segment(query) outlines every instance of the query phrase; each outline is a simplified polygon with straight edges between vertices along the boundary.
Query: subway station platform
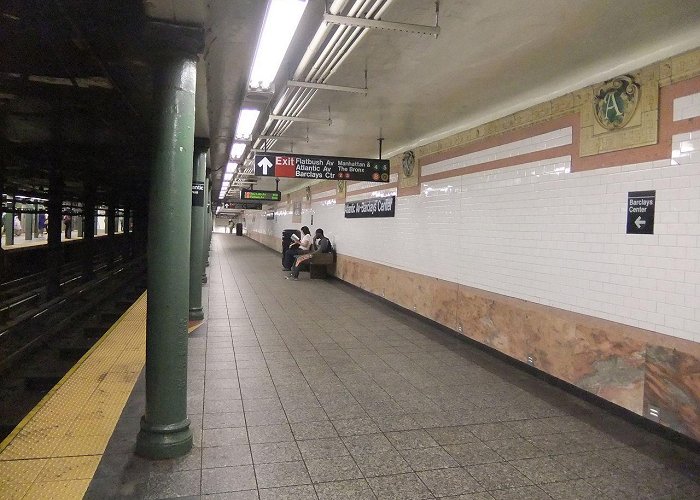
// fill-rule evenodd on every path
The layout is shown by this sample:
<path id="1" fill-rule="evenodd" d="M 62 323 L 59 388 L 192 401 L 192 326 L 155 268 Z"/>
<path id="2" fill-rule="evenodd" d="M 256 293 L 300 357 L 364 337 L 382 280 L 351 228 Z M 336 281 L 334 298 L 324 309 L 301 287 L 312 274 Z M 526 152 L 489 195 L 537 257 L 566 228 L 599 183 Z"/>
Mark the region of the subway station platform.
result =
<path id="1" fill-rule="evenodd" d="M 113 498 L 332 499 L 355 498 L 404 499 L 441 498 L 483 499 L 700 498 L 700 455 L 606 412 L 410 315 L 337 280 L 284 280 L 279 255 L 246 238 L 215 233 L 205 297 L 207 319 L 189 338 L 188 409 L 195 446 L 185 458 L 152 462 L 133 455 L 145 395 L 143 375 L 136 379 L 144 358 L 133 350 L 143 349 L 143 302 L 132 307 L 133 323 L 122 320 L 102 344 L 123 346 L 127 351 L 108 353 L 94 349 L 81 365 L 108 373 L 94 394 L 99 405 L 74 422 L 67 411 L 79 393 L 55 404 L 54 415 L 72 425 L 73 447 L 61 455 L 61 446 L 9 461 L 10 444 L 0 456 L 2 498 L 56 498 Z M 124 408 L 109 443 L 81 449 L 92 441 L 77 435 L 104 435 L 106 408 Z M 80 367 L 54 393 L 58 395 L 101 371 L 79 376 Z M 57 431 L 50 425 L 33 435 L 33 450 Z M 112 383 L 120 396 L 113 399 L 103 392 Z M 51 460 L 65 455 L 71 459 L 60 467 Z M 23 489 L 10 490 L 8 485 L 22 483 Z"/>

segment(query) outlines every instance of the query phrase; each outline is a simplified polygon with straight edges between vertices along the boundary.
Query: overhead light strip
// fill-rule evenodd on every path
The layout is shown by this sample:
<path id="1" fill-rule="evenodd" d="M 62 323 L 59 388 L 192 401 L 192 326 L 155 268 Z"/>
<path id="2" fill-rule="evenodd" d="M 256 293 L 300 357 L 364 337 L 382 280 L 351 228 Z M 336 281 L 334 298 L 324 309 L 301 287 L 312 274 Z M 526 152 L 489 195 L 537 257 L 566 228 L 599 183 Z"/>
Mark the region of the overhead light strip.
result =
<path id="1" fill-rule="evenodd" d="M 275 78 L 293 37 L 307 4 L 307 0 L 271 0 L 265 18 L 262 31 L 257 46 L 249 83 L 253 87 L 270 88 Z"/>

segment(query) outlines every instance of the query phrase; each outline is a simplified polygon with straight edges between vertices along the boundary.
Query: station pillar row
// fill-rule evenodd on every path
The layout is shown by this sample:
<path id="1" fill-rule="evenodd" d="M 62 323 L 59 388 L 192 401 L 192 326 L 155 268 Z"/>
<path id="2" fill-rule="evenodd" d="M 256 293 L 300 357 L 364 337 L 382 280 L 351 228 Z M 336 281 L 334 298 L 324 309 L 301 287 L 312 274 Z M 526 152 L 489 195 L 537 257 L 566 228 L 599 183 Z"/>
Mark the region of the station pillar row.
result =
<path id="1" fill-rule="evenodd" d="M 135 450 L 139 455 L 153 459 L 171 458 L 184 455 L 192 449 L 192 434 L 187 413 L 187 360 L 191 207 L 191 190 L 195 113 L 196 53 L 175 49 L 164 54 L 156 61 L 154 90 L 158 103 L 158 129 L 155 134 L 156 149 L 150 175 L 150 186 L 148 228 L 148 283 L 146 353 L 146 403 Z"/>
<path id="2" fill-rule="evenodd" d="M 189 317 L 190 321 L 199 321 L 205 319 L 202 305 L 202 282 L 201 277 L 204 265 L 203 248 L 203 242 L 206 237 L 205 215 L 206 211 L 206 201 L 204 188 L 208 140 L 195 139 L 195 152 L 193 162 L 192 189 L 191 227 L 190 248 L 190 296 Z"/>
<path id="3" fill-rule="evenodd" d="M 208 280 L 206 272 L 206 268 L 208 264 L 209 241 L 208 234 L 208 209 L 210 197 L 210 188 L 208 176 L 205 176 L 204 183 L 204 209 L 201 214 L 202 218 L 202 222 L 204 230 L 204 234 L 200 244 L 202 248 L 201 284 L 206 284 Z"/>

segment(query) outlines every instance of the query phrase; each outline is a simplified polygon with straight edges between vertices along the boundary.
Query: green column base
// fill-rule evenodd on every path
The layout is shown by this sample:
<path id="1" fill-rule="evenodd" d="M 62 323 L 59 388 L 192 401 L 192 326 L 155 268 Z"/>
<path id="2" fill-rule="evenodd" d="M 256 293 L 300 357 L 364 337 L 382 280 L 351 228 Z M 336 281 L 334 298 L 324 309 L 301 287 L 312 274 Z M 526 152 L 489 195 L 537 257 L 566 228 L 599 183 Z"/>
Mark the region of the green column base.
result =
<path id="1" fill-rule="evenodd" d="M 192 321 L 199 321 L 204 319 L 203 307 L 195 307 L 189 309 L 189 320 Z"/>
<path id="2" fill-rule="evenodd" d="M 187 418 L 183 421 L 178 423 L 161 426 L 149 424 L 143 416 L 141 419 L 141 429 L 137 437 L 136 452 L 140 456 L 150 459 L 169 459 L 183 456 L 189 452 L 193 445 L 193 439 L 191 429 L 189 428 L 190 422 Z"/>

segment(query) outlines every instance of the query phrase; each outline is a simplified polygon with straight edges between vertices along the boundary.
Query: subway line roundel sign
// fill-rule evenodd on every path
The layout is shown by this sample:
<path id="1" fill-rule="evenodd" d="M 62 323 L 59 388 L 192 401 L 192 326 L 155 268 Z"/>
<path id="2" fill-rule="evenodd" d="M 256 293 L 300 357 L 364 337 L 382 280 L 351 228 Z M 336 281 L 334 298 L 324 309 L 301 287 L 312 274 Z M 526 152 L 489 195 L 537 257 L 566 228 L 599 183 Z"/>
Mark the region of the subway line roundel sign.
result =
<path id="1" fill-rule="evenodd" d="M 265 176 L 287 178 L 304 178 L 330 180 L 346 180 L 380 182 L 389 182 L 389 160 L 362 158 L 303 155 L 291 153 L 265 153 L 255 155 L 254 159 L 255 171 L 255 176 Z"/>

